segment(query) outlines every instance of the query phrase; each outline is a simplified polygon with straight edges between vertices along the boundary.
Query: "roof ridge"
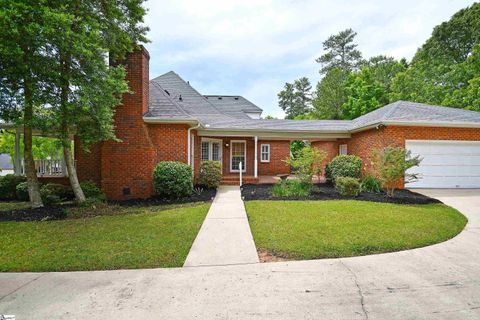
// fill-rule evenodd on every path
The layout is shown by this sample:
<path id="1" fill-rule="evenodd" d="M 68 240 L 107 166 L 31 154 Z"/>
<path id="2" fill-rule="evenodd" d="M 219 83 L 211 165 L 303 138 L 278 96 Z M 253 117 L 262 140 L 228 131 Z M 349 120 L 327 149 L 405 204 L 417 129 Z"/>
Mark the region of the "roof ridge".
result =
<path id="1" fill-rule="evenodd" d="M 181 105 L 180 105 L 175 101 L 166 93 L 164 88 L 158 83 L 154 81 L 150 81 L 153 85 L 157 87 L 163 95 L 165 97 L 174 105 L 184 114 L 193 118 L 194 118 L 193 116 L 189 114 L 183 109 Z"/>
<path id="2" fill-rule="evenodd" d="M 391 109 L 386 112 L 383 116 L 382 119 L 384 120 L 388 119 L 389 116 L 393 114 L 404 101 L 400 100 L 398 100 L 394 102 L 387 105 L 382 108 L 384 108 L 390 105 L 391 107 Z"/>

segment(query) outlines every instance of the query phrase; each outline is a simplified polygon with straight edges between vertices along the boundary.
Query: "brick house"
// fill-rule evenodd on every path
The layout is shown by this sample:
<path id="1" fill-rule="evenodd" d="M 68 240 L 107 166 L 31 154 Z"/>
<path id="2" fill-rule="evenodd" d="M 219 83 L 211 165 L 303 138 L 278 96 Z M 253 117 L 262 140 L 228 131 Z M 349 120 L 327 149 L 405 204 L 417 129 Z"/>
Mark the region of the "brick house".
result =
<path id="1" fill-rule="evenodd" d="M 425 158 L 418 170 L 425 178 L 412 187 L 480 187 L 480 113 L 471 111 L 400 101 L 388 105 L 354 120 L 260 120 L 262 110 L 241 96 L 205 96 L 201 94 L 174 72 L 169 72 L 149 81 L 149 53 L 142 47 L 126 58 L 127 77 L 132 93 L 124 95 L 122 105 L 117 108 L 115 116 L 116 133 L 121 142 L 108 141 L 92 147 L 91 153 L 84 153 L 77 142 L 75 151 L 79 180 L 93 180 L 100 185 L 110 199 L 144 198 L 153 195 L 152 172 L 158 161 L 181 161 L 193 167 L 196 179 L 199 175 L 199 165 L 202 160 L 221 160 L 225 183 L 236 183 L 239 178 L 239 171 L 241 162 L 245 182 L 256 183 L 263 177 L 286 173 L 290 170 L 282 161 L 290 156 L 290 142 L 294 140 L 307 140 L 315 147 L 326 149 L 329 159 L 344 153 L 359 155 L 364 160 L 364 170 L 369 171 L 371 153 L 373 149 L 391 145 L 403 146 Z"/>

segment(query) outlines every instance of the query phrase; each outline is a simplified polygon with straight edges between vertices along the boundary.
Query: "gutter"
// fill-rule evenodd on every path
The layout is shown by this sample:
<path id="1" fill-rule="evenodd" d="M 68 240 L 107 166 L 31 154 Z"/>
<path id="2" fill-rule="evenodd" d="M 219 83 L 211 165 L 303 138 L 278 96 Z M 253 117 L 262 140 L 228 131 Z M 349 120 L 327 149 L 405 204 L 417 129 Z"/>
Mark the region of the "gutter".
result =
<path id="1" fill-rule="evenodd" d="M 381 121 L 351 130 L 348 132 L 354 133 L 363 131 L 375 128 L 382 125 L 385 126 L 410 126 L 431 127 L 442 127 L 465 128 L 480 128 L 480 123 L 476 122 L 462 122 L 440 121 L 433 122 L 411 121 L 390 121 Z"/>
<path id="2" fill-rule="evenodd" d="M 187 133 L 188 133 L 187 142 L 187 161 L 188 165 L 191 165 L 191 130 L 193 129 L 197 129 L 202 125 L 198 122 L 197 121 L 197 125 L 193 127 L 188 128 Z"/>

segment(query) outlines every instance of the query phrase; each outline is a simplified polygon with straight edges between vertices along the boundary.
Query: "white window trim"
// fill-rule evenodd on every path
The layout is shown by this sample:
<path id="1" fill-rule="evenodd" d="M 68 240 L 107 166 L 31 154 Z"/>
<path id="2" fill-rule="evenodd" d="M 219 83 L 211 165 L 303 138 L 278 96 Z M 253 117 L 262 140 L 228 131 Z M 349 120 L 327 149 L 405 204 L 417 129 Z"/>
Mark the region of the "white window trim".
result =
<path id="1" fill-rule="evenodd" d="M 340 145 L 339 146 L 339 155 L 347 155 L 348 153 L 348 145 L 346 144 L 342 144 Z M 343 147 L 345 152 L 343 153 L 342 154 Z"/>
<path id="2" fill-rule="evenodd" d="M 261 144 L 260 147 L 260 162 L 264 163 L 268 163 L 270 162 L 270 158 L 271 150 L 270 144 Z M 268 147 L 268 153 L 267 151 L 268 159 L 266 160 L 263 159 L 263 147 L 266 146 Z"/>
<path id="3" fill-rule="evenodd" d="M 219 148 L 219 157 L 221 162 L 222 162 L 223 156 L 223 141 L 220 139 L 203 138 L 201 139 L 200 148 L 200 160 L 203 161 L 211 161 L 213 158 L 213 152 L 212 143 L 219 143 L 220 147 Z M 201 147 L 203 142 L 207 142 L 209 143 L 208 152 L 208 160 L 202 160 L 202 147 Z"/>
<path id="4" fill-rule="evenodd" d="M 246 172 L 247 163 L 246 165 L 247 159 L 247 144 L 246 140 L 230 140 L 230 172 L 238 172 L 241 170 L 233 170 L 232 165 L 232 154 L 233 150 L 232 143 L 243 143 L 244 145 L 244 151 L 245 163 L 242 163 L 242 172 Z"/>

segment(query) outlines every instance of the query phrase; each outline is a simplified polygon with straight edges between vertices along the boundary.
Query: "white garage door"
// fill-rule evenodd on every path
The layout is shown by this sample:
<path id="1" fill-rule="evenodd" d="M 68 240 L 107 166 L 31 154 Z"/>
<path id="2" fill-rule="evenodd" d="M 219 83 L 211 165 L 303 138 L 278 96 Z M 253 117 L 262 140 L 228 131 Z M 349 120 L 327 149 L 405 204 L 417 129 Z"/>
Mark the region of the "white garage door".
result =
<path id="1" fill-rule="evenodd" d="M 460 141 L 428 140 L 406 140 L 406 149 L 411 150 L 412 155 L 420 155 L 423 159 L 419 167 L 412 168 L 409 172 L 419 173 L 421 178 L 419 181 L 406 184 L 406 188 L 480 188 L 480 141 Z"/>

